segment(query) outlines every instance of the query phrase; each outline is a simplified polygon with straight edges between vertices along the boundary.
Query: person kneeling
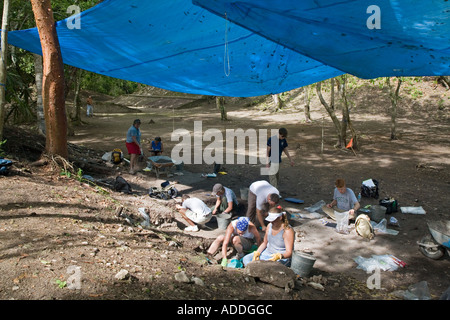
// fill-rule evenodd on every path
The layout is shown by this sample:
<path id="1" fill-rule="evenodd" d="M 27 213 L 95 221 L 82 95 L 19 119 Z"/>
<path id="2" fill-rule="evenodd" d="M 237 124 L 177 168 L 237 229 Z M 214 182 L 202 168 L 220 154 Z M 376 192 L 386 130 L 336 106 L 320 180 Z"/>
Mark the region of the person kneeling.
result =
<path id="1" fill-rule="evenodd" d="M 179 212 L 189 225 L 189 226 L 184 229 L 186 231 L 199 231 L 198 224 L 203 225 L 210 221 L 212 217 L 212 213 L 210 208 L 201 200 L 195 197 L 191 198 L 187 195 L 183 195 L 182 200 L 182 205 L 176 205 Z"/>
<path id="2" fill-rule="evenodd" d="M 249 251 L 255 243 L 258 247 L 261 243 L 261 238 L 255 225 L 251 222 L 250 222 L 248 217 L 241 217 L 232 221 L 227 227 L 225 235 L 219 235 L 211 245 L 207 252 L 209 254 L 214 255 L 222 243 L 222 256 L 221 265 L 226 268 L 227 264 L 227 254 L 228 244 L 232 244 L 236 250 L 239 259 L 243 257 L 245 251 Z"/>

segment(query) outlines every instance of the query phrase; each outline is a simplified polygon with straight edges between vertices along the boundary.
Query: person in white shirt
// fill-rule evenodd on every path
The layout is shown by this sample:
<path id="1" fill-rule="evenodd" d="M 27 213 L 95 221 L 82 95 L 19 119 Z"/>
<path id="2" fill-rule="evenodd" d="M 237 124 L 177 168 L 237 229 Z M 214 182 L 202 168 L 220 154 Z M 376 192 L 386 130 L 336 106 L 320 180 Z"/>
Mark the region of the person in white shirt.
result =
<path id="1" fill-rule="evenodd" d="M 203 225 L 210 221 L 212 217 L 212 213 L 210 208 L 201 200 L 197 198 L 193 197 L 192 198 L 187 195 L 183 195 L 182 200 L 182 206 L 176 205 L 179 212 L 189 225 L 189 226 L 184 229 L 186 231 L 194 231 L 194 232 L 199 230 L 198 225 Z"/>
<path id="2" fill-rule="evenodd" d="M 264 180 L 260 180 L 262 181 L 257 181 L 251 184 L 249 188 L 248 199 L 248 207 L 246 215 L 254 223 L 259 222 L 262 231 L 265 232 L 266 227 L 264 219 L 267 215 L 270 208 L 275 207 L 278 203 L 280 198 L 278 189 L 274 187 L 268 182 Z"/>

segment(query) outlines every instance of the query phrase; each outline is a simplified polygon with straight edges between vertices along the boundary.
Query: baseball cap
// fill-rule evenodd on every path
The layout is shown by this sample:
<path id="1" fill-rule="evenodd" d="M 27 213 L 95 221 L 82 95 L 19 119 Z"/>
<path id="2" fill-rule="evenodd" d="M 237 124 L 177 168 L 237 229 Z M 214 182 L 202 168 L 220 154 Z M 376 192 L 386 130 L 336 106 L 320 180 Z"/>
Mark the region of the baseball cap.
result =
<path id="1" fill-rule="evenodd" d="M 216 196 L 219 191 L 223 190 L 223 185 L 219 183 L 218 183 L 213 186 L 212 195 L 215 196 Z"/>

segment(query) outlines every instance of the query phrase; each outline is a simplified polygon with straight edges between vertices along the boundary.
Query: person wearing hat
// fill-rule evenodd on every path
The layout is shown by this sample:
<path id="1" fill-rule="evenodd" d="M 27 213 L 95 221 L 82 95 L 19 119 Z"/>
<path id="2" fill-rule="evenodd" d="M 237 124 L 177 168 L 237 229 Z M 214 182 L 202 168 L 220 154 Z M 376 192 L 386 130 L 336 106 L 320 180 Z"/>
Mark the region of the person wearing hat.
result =
<path id="1" fill-rule="evenodd" d="M 162 154 L 163 150 L 163 144 L 161 138 L 162 137 L 156 137 L 151 143 L 149 150 L 152 154 L 154 156 L 158 156 L 156 155 Z"/>
<path id="2" fill-rule="evenodd" d="M 130 155 L 130 169 L 129 174 L 133 174 L 136 172 L 139 155 L 143 154 L 142 148 L 140 143 L 141 141 L 141 137 L 140 126 L 141 122 L 139 119 L 135 119 L 132 125 L 128 130 L 126 136 L 126 146 L 127 150 Z"/>
<path id="3" fill-rule="evenodd" d="M 219 183 L 218 183 L 213 186 L 212 194 L 211 195 L 217 198 L 215 206 L 212 209 L 212 214 L 214 215 L 218 213 L 232 213 L 233 210 L 237 208 L 238 203 L 237 198 L 235 194 L 231 189 L 226 187 Z"/>
<path id="4" fill-rule="evenodd" d="M 286 212 L 282 211 L 281 207 L 277 207 L 270 209 L 269 213 L 265 220 L 269 222 L 263 241 L 256 251 L 248 254 L 244 256 L 242 262 L 245 266 L 249 263 L 256 260 L 277 261 L 287 266 L 290 266 L 294 245 L 294 233 L 293 229 L 289 224 Z"/>
<path id="5" fill-rule="evenodd" d="M 276 188 L 278 188 L 279 178 L 280 177 L 279 172 L 281 162 L 281 158 L 283 151 L 289 159 L 291 167 L 295 164 L 291 157 L 288 150 L 288 144 L 286 139 L 288 134 L 287 128 L 280 128 L 277 136 L 270 137 L 267 142 L 267 168 L 269 168 L 269 180 L 272 185 Z M 278 144 L 278 154 L 272 153 L 272 149 L 276 150 L 276 148 L 273 148 L 273 144 Z"/>
<path id="6" fill-rule="evenodd" d="M 243 257 L 245 251 L 249 252 L 255 243 L 258 247 L 261 243 L 261 237 L 255 225 L 246 217 L 240 217 L 240 218 L 233 220 L 228 226 L 224 235 L 219 235 L 211 245 L 207 252 L 207 253 L 213 256 L 222 244 L 222 259 L 221 263 L 225 268 L 227 265 L 227 253 L 228 245 L 231 243 L 236 250 L 238 259 Z"/>
<path id="7" fill-rule="evenodd" d="M 260 180 L 252 183 L 249 188 L 248 197 L 248 206 L 246 216 L 250 218 L 250 222 L 251 221 L 256 224 L 258 222 L 263 232 L 267 229 L 263 218 L 267 215 L 269 208 L 276 206 L 278 203 L 280 198 L 278 189 L 274 187 L 268 182 L 264 180 Z"/>

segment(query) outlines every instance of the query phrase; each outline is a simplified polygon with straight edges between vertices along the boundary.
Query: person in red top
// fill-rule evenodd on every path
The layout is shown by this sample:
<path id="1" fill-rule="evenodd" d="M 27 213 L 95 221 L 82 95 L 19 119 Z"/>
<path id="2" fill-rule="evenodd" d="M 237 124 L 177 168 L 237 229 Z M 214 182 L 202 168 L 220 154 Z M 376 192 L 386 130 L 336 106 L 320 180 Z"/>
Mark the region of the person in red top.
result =
<path id="1" fill-rule="evenodd" d="M 139 155 L 144 154 L 140 143 L 141 139 L 141 134 L 140 129 L 141 122 L 139 119 L 135 119 L 132 126 L 128 129 L 126 137 L 126 144 L 127 150 L 130 155 L 130 174 L 135 174 L 137 167 L 137 163 Z"/>

